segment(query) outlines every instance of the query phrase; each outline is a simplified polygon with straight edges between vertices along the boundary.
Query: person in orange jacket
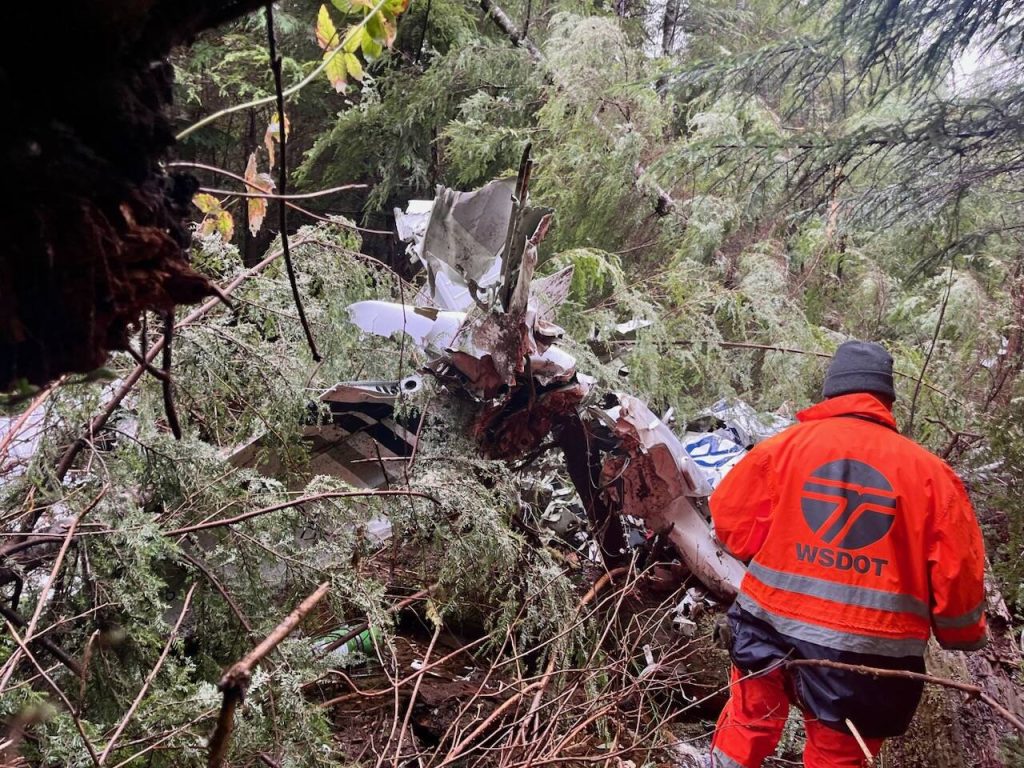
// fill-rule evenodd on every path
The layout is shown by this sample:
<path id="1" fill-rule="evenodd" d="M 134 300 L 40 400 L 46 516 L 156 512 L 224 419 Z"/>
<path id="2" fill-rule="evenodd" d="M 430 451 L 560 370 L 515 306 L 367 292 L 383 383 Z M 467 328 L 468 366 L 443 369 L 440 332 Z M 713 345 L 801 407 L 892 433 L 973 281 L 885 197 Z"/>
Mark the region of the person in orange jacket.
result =
<path id="1" fill-rule="evenodd" d="M 776 749 L 792 702 L 803 712 L 807 738 L 803 765 L 813 768 L 866 765 L 849 723 L 876 755 L 884 738 L 904 734 L 919 703 L 923 684 L 915 680 L 869 676 L 822 666 L 783 667 L 788 659 L 819 659 L 884 668 L 924 672 L 923 654 L 931 633 L 944 648 L 974 650 L 986 644 L 983 540 L 976 517 L 961 481 L 946 463 L 897 431 L 891 408 L 895 398 L 891 355 L 875 342 L 849 341 L 839 347 L 825 377 L 822 402 L 798 414 L 798 424 L 755 446 L 725 477 L 709 500 L 716 535 L 733 555 L 750 564 L 728 617 L 731 634 L 731 698 L 719 718 L 712 745 L 711 764 L 714 768 L 757 768 Z"/>

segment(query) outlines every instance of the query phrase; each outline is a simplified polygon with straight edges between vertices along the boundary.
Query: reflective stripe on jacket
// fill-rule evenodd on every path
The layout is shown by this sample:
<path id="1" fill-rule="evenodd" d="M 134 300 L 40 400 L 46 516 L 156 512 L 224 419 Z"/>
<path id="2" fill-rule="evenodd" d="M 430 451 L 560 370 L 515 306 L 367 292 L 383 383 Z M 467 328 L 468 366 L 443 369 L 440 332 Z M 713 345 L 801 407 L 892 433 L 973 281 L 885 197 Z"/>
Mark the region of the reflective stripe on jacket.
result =
<path id="1" fill-rule="evenodd" d="M 750 565 L 740 589 L 737 605 L 785 635 L 843 651 L 891 656 L 921 655 L 932 630 L 946 648 L 975 649 L 985 644 L 984 550 L 979 526 L 963 485 L 945 462 L 896 432 L 891 411 L 874 395 L 859 393 L 829 399 L 798 414 L 799 423 L 757 446 L 728 473 L 709 500 L 716 533 L 727 549 Z"/>

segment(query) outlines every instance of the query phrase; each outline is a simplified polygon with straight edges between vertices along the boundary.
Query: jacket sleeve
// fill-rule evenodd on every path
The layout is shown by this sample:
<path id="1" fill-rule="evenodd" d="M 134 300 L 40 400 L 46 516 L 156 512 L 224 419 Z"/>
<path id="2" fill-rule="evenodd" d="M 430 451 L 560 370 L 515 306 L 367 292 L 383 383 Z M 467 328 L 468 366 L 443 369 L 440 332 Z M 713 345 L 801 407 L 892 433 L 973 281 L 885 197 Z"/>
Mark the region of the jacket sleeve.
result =
<path id="1" fill-rule="evenodd" d="M 745 562 L 753 558 L 763 545 L 770 527 L 773 513 L 775 494 L 775 484 L 771 464 L 771 454 L 767 442 L 758 445 L 728 472 L 711 496 L 709 502 L 715 534 L 728 551 L 739 559 Z"/>
<path id="2" fill-rule="evenodd" d="M 933 630 L 939 644 L 946 649 L 975 650 L 987 644 L 985 611 L 986 603 L 984 580 L 985 557 L 983 540 L 976 516 L 962 483 L 952 470 L 945 466 L 950 491 L 939 496 L 940 503 L 928 556 L 928 564 L 931 593 L 931 618 Z"/>

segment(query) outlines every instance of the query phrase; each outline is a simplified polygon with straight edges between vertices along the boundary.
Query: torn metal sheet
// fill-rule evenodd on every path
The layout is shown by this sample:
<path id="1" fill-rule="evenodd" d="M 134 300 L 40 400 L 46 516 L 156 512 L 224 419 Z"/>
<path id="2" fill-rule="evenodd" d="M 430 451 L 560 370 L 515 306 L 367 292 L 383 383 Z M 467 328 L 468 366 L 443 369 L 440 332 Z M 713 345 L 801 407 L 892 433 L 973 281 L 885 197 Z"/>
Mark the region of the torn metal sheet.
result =
<path id="1" fill-rule="evenodd" d="M 728 597 L 735 596 L 745 571 L 740 562 L 726 553 L 690 497 L 706 493 L 705 482 L 699 469 L 667 426 L 638 398 L 620 394 L 619 405 L 605 412 L 601 419 L 611 422 L 612 430 L 620 442 L 618 448 L 606 457 L 602 466 L 601 481 L 613 497 L 621 513 L 640 517 L 657 533 L 665 535 L 673 544 L 692 573 L 717 595 Z"/>
<path id="2" fill-rule="evenodd" d="M 417 298 L 418 303 L 430 303 L 446 310 L 465 311 L 476 304 L 482 306 L 493 304 L 503 280 L 510 218 L 516 209 L 514 198 L 517 180 L 510 177 L 493 181 L 474 191 L 462 192 L 439 186 L 434 201 L 410 201 L 405 212 L 395 209 L 396 224 L 400 238 L 409 244 L 408 251 L 412 260 L 419 260 L 427 269 L 429 290 Z M 551 210 L 523 205 L 518 233 L 508 247 L 516 261 Z"/>

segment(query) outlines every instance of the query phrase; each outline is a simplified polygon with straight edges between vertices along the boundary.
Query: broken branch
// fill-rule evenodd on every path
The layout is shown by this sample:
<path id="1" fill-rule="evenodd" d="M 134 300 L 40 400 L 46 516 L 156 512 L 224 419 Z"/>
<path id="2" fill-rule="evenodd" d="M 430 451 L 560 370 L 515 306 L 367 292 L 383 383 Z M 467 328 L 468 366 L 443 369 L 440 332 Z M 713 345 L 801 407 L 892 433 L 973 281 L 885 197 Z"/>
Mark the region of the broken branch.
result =
<path id="1" fill-rule="evenodd" d="M 230 518 L 209 521 L 164 532 L 164 536 L 178 536 L 206 529 L 228 526 L 266 514 L 303 504 L 331 498 L 342 498 L 380 496 L 409 496 L 427 499 L 440 507 L 440 501 L 426 493 L 408 490 L 369 490 L 363 491 L 328 492 L 299 497 L 290 501 L 248 512 Z"/>
<path id="2" fill-rule="evenodd" d="M 279 624 L 266 638 L 241 660 L 226 671 L 217 685 L 223 693 L 223 701 L 215 730 L 209 744 L 208 768 L 218 768 L 222 765 L 228 749 L 233 728 L 235 709 L 244 697 L 253 669 L 287 637 L 326 594 L 329 589 L 329 582 L 324 582 Z"/>

